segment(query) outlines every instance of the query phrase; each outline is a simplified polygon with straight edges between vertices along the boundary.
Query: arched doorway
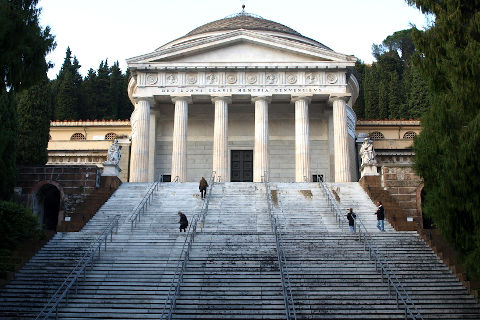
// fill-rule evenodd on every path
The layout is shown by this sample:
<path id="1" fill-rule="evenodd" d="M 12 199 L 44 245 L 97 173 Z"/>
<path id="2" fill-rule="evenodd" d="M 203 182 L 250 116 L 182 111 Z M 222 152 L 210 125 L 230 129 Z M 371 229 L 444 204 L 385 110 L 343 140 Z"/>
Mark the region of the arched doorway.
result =
<path id="1" fill-rule="evenodd" d="M 60 206 L 61 194 L 59 189 L 54 185 L 49 183 L 45 183 L 39 188 L 34 195 L 33 210 L 34 214 L 38 217 L 40 224 L 44 229 L 49 230 L 56 231 L 58 223 Z"/>

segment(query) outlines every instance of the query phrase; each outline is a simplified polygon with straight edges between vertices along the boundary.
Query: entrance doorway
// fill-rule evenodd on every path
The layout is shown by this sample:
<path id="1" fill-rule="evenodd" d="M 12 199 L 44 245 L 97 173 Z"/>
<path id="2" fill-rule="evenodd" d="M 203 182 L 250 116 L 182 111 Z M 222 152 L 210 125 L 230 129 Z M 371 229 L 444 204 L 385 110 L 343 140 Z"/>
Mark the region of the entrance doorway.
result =
<path id="1" fill-rule="evenodd" d="M 60 205 L 60 192 L 57 187 L 51 184 L 45 184 L 35 193 L 33 211 L 38 217 L 40 224 L 44 229 L 49 230 L 56 231 L 57 226 L 58 222 L 58 218 Z"/>
<path id="2" fill-rule="evenodd" d="M 231 150 L 231 182 L 253 182 L 253 150 Z"/>

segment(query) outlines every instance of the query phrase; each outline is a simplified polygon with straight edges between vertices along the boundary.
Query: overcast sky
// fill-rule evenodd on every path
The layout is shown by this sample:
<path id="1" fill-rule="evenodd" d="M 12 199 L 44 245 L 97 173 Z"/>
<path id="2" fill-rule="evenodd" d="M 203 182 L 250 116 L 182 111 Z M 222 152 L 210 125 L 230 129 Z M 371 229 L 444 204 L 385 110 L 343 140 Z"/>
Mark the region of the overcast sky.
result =
<path id="1" fill-rule="evenodd" d="M 101 60 L 108 59 L 110 65 L 118 60 L 123 71 L 126 69 L 126 59 L 153 51 L 162 45 L 187 33 L 200 25 L 240 12 L 242 3 L 246 5 L 245 11 L 285 25 L 308 37 L 316 40 L 338 52 L 353 55 L 366 62 L 372 62 L 371 47 L 373 43 L 380 43 L 389 35 L 396 31 L 408 28 L 411 23 L 422 29 L 427 23 L 426 18 L 415 8 L 409 7 L 404 0 L 297 0 L 293 1 L 275 0 L 90 0 L 40 0 L 39 5 L 42 9 L 41 24 L 50 26 L 58 47 L 46 57 L 56 65 L 49 73 L 50 79 L 55 78 L 63 62 L 67 45 L 82 65 L 80 71 L 84 76 L 89 68 L 97 69 Z"/>

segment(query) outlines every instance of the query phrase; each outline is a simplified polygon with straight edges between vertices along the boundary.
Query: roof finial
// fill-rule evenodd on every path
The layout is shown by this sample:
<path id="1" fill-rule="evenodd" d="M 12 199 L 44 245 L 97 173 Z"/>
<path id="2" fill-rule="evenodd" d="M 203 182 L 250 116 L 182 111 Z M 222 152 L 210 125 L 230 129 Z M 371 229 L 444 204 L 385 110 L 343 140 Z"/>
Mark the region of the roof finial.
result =
<path id="1" fill-rule="evenodd" d="M 242 7 L 242 13 L 246 12 L 245 11 L 245 4 L 243 4 Z"/>

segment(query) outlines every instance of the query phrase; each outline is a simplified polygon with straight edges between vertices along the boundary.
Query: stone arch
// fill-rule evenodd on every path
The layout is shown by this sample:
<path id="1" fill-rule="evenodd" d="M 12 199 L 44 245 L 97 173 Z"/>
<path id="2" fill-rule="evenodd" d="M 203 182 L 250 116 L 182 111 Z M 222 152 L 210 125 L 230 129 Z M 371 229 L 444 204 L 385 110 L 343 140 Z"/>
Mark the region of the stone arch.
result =
<path id="1" fill-rule="evenodd" d="M 38 182 L 32 189 L 31 195 L 32 203 L 32 212 L 38 217 L 40 225 L 45 229 L 49 230 L 56 231 L 58 226 L 61 224 L 64 214 L 63 208 L 64 198 L 64 193 L 61 185 L 54 181 L 47 180 Z"/>

